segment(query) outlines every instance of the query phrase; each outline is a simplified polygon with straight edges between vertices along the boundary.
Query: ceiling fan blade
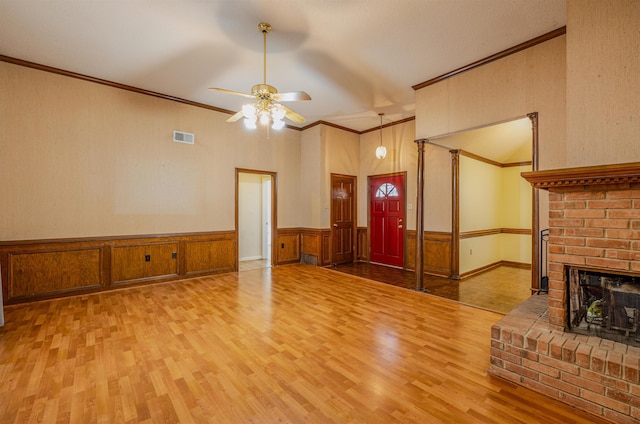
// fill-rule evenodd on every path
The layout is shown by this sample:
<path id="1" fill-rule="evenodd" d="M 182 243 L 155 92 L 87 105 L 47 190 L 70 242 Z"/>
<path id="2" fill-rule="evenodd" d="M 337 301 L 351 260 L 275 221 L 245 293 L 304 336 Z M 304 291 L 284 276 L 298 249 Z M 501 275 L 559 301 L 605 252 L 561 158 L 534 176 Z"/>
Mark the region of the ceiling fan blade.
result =
<path id="1" fill-rule="evenodd" d="M 251 94 L 243 93 L 235 91 L 219 88 L 209 88 L 209 90 L 230 94 L 237 95 L 250 98 L 256 98 Z"/>
<path id="2" fill-rule="evenodd" d="M 292 122 L 300 124 L 304 122 L 305 122 L 305 118 L 292 110 L 284 106 L 282 106 L 285 110 L 286 112 L 285 117 L 292 121 Z"/>
<path id="3" fill-rule="evenodd" d="M 275 101 L 296 101 L 311 100 L 311 98 L 306 92 L 302 91 L 296 91 L 298 92 L 278 93 L 273 96 Z"/>
<path id="4" fill-rule="evenodd" d="M 243 112 L 241 111 L 239 111 L 226 120 L 226 122 L 235 122 L 242 118 L 243 116 Z"/>

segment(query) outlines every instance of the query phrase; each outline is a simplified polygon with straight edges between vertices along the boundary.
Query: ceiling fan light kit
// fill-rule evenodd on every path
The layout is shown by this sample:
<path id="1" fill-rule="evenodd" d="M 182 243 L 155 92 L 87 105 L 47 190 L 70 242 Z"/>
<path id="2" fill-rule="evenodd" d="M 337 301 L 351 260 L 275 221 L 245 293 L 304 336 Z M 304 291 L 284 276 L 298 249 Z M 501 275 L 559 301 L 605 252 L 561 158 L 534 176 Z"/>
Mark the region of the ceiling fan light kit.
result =
<path id="1" fill-rule="evenodd" d="M 210 88 L 210 90 L 252 98 L 256 102 L 243 105 L 240 111 L 230 117 L 226 122 L 234 122 L 242 118 L 247 129 L 256 129 L 258 120 L 262 126 L 271 124 L 271 128 L 278 130 L 285 126 L 284 118 L 286 118 L 297 124 L 304 123 L 305 118 L 292 110 L 277 102 L 311 100 L 311 97 L 303 91 L 283 93 L 278 93 L 276 88 L 266 83 L 266 37 L 272 28 L 270 24 L 262 22 L 258 24 L 258 28 L 262 32 L 263 36 L 264 63 L 263 70 L 263 83 L 254 85 L 251 90 L 251 94 L 242 93 L 234 91 L 218 88 Z"/>

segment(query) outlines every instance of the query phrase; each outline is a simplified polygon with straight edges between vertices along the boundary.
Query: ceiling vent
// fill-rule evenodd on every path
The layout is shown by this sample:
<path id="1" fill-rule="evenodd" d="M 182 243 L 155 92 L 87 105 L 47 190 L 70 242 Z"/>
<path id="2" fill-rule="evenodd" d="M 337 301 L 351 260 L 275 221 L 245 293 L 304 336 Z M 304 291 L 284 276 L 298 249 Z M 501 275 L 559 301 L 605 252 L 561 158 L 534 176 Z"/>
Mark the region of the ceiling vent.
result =
<path id="1" fill-rule="evenodd" d="M 194 144 L 195 135 L 192 133 L 174 130 L 173 133 L 173 141 L 176 142 L 188 144 Z"/>

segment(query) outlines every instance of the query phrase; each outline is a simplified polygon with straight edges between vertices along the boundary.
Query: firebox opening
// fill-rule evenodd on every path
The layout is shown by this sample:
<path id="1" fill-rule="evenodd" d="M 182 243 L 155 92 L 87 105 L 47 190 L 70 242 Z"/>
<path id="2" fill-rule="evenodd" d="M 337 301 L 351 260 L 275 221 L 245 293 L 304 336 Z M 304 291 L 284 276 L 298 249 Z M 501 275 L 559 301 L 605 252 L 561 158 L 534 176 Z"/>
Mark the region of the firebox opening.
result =
<path id="1" fill-rule="evenodd" d="M 568 267 L 567 271 L 568 297 L 568 331 L 589 336 L 595 336 L 634 346 L 640 347 L 640 335 L 638 322 L 640 311 L 640 276 L 634 275 L 607 273 L 599 271 Z"/>

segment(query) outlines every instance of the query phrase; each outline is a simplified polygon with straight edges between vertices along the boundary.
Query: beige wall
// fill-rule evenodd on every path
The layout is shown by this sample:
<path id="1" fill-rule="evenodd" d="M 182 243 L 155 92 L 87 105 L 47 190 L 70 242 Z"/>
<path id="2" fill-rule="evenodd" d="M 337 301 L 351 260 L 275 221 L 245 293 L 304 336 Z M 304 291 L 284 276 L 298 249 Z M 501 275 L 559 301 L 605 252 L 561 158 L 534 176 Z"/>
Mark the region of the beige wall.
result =
<path id="1" fill-rule="evenodd" d="M 323 140 L 325 145 L 325 169 L 320 178 L 323 187 L 321 200 L 322 210 L 322 215 L 321 228 L 330 228 L 331 184 L 331 174 L 337 174 L 353 176 L 357 178 L 360 165 L 359 150 L 360 136 L 354 133 L 338 129 L 328 126 L 322 125 Z M 356 192 L 356 203 L 358 194 Z M 360 205 L 356 205 L 357 210 Z"/>
<path id="2" fill-rule="evenodd" d="M 322 185 L 327 179 L 322 178 L 325 167 L 325 149 L 322 140 L 322 133 L 323 126 L 317 125 L 303 132 L 301 136 L 300 178 L 299 178 L 302 189 L 299 194 L 300 215 L 300 225 L 309 228 L 323 228 L 322 223 L 327 212 L 323 211 L 327 201 L 322 199 L 326 188 Z"/>
<path id="3" fill-rule="evenodd" d="M 562 167 L 566 162 L 565 146 L 566 132 L 566 109 L 565 36 L 561 36 L 528 49 L 416 91 L 416 138 L 427 138 L 513 119 L 534 112 L 539 112 L 540 170 Z"/>
<path id="4" fill-rule="evenodd" d="M 3 133 L 0 149 L 0 197 L 3 211 L 0 215 L 0 240 L 35 239 L 234 230 L 235 167 L 278 172 L 278 227 L 296 227 L 300 225 L 299 197 L 300 185 L 300 132 L 294 130 L 272 131 L 268 140 L 264 131 L 247 132 L 241 125 L 232 125 L 225 122 L 228 115 L 200 108 L 6 63 L 0 61 L 0 127 Z M 174 129 L 195 133 L 195 145 L 174 143 L 171 136 Z"/>
<path id="5" fill-rule="evenodd" d="M 568 131 L 567 138 L 568 166 L 597 165 L 640 161 L 640 0 L 568 0 L 567 5 L 567 91 Z"/>
<path id="6" fill-rule="evenodd" d="M 359 167 L 359 138 L 357 134 L 324 125 L 317 125 L 302 132 L 301 141 L 300 172 L 299 179 L 301 183 L 300 193 L 298 201 L 301 209 L 300 226 L 307 228 L 330 228 L 331 189 L 331 173 L 346 175 L 357 176 Z"/>
<path id="7" fill-rule="evenodd" d="M 379 130 L 368 132 L 360 135 L 359 153 L 360 165 L 358 176 L 358 226 L 365 228 L 368 224 L 368 177 L 378 175 L 406 172 L 407 176 L 405 197 L 407 205 L 406 215 L 407 219 L 407 224 L 406 228 L 415 230 L 416 217 L 415 213 L 417 174 L 417 148 L 415 142 L 415 120 L 382 129 L 382 143 L 387 149 L 387 156 L 383 159 L 376 159 L 375 150 L 380 144 L 380 134 Z"/>
<path id="8" fill-rule="evenodd" d="M 0 148 L 0 196 L 3 212 L 0 216 L 0 240 L 8 240 L 226 230 L 234 229 L 234 171 L 235 167 L 278 172 L 278 227 L 328 228 L 330 216 L 330 172 L 358 175 L 358 226 L 367 226 L 367 176 L 407 171 L 407 229 L 415 229 L 416 176 L 417 160 L 414 139 L 427 138 L 507 120 L 535 111 L 539 113 L 539 169 L 639 160 L 640 106 L 636 95 L 640 90 L 640 50 L 636 48 L 640 41 L 640 3 L 635 0 L 568 0 L 568 34 L 416 91 L 416 120 L 383 129 L 383 142 L 389 151 L 386 160 L 375 160 L 374 151 L 380 140 L 377 130 L 360 135 L 321 125 L 301 131 L 272 132 L 267 140 L 265 131 L 248 132 L 242 126 L 225 123 L 226 114 L 0 62 L 0 128 L 4 131 Z M 425 157 L 425 231 L 451 231 L 451 192 L 450 153 L 446 150 L 427 145 Z M 195 146 L 172 143 L 171 136 L 174 128 L 197 134 Z M 543 225 L 547 212 L 545 193 L 541 193 Z"/>
<path id="9" fill-rule="evenodd" d="M 520 52 L 416 91 L 416 138 L 429 138 L 512 119 L 533 112 L 538 112 L 539 122 L 539 169 L 551 169 L 565 167 L 567 163 L 566 150 L 566 36 L 561 36 Z M 425 227 L 440 227 L 442 222 L 450 221 L 450 208 L 428 218 L 429 209 L 426 205 L 425 216 Z M 547 192 L 540 192 L 540 228 L 546 228 L 548 216 Z M 450 194 L 443 190 L 440 197 L 430 200 L 430 204 L 445 205 L 450 204 Z M 425 184 L 426 194 L 434 185 L 441 186 L 441 181 L 427 178 Z M 447 176 L 443 174 L 436 177 L 444 181 Z"/>

